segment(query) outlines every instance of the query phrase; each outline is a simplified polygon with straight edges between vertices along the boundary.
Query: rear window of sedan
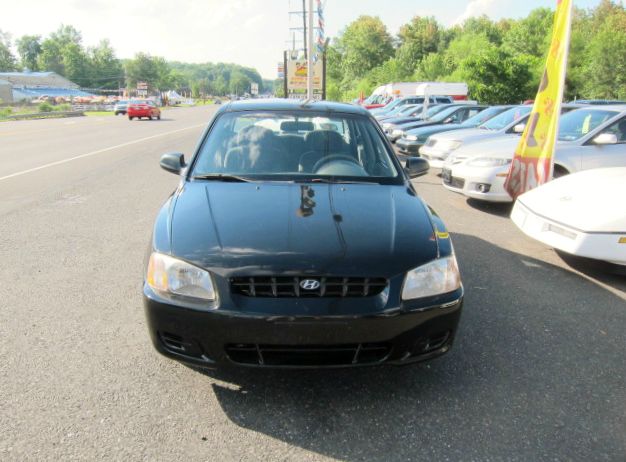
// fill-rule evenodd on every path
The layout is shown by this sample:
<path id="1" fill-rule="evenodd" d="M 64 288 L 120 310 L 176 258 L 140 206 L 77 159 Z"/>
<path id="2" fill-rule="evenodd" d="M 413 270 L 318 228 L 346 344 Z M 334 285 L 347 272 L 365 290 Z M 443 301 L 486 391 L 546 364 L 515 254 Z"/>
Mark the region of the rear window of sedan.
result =
<path id="1" fill-rule="evenodd" d="M 371 179 L 400 179 L 398 171 L 392 159 L 392 155 L 373 122 L 367 117 L 344 114 L 334 114 L 299 111 L 255 112 L 242 111 L 222 114 L 218 117 L 197 154 L 192 173 L 193 177 L 220 174 L 254 177 L 268 177 L 285 180 L 311 176 Z"/>

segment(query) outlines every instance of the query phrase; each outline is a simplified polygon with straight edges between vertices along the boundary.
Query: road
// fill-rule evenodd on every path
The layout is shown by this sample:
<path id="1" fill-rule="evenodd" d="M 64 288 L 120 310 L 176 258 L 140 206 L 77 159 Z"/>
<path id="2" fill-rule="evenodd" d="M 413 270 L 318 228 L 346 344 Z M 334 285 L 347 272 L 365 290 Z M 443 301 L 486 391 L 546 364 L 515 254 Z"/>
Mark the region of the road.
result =
<path id="1" fill-rule="evenodd" d="M 176 177 L 158 168 L 159 155 L 170 150 L 190 154 L 214 107 L 169 109 L 161 122 L 130 122 L 121 116 L 0 123 L 0 460 L 383 460 L 626 460 L 626 361 L 626 279 L 605 274 L 586 264 L 572 268 L 550 249 L 525 237 L 508 221 L 506 206 L 481 207 L 443 189 L 434 173 L 417 180 L 418 190 L 446 221 L 452 233 L 467 293 L 458 339 L 451 353 L 435 361 L 410 367 L 327 371 L 231 371 L 200 373 L 157 355 L 150 345 L 141 304 L 143 261 L 156 211 L 178 182 Z"/>

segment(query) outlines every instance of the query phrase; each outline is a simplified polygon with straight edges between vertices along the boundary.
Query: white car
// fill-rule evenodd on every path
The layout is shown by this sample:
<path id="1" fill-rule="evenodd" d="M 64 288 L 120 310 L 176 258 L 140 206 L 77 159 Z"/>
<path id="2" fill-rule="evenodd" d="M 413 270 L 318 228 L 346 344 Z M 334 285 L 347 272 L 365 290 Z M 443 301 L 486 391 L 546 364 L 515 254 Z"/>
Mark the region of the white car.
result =
<path id="1" fill-rule="evenodd" d="M 512 108 L 487 121 L 477 128 L 456 130 L 431 136 L 420 149 L 420 156 L 428 160 L 431 168 L 443 168 L 445 161 L 449 155 L 463 146 L 473 143 L 480 142 L 505 135 L 513 136 L 521 134 L 532 109 L 531 105 L 520 105 Z M 563 104 L 562 113 L 585 107 L 585 105 L 577 104 Z"/>
<path id="2" fill-rule="evenodd" d="M 555 148 L 553 177 L 559 177 L 574 172 L 596 168 L 626 166 L 626 106 L 590 106 L 564 114 L 561 118 L 559 128 L 559 139 Z M 475 143 L 459 149 L 451 156 L 447 158 L 442 171 L 442 182 L 447 189 L 461 193 L 471 198 L 494 202 L 513 202 L 511 198 L 504 188 L 504 182 L 507 176 L 519 138 L 508 136 L 503 136 L 485 142 Z"/>
<path id="3" fill-rule="evenodd" d="M 626 208 L 621 200 L 626 196 L 626 167 L 616 167 L 587 170 L 549 182 L 518 197 L 511 214 L 512 221 L 527 235 L 547 245 L 572 255 L 606 261 L 620 265 L 626 265 Z"/>
<path id="4" fill-rule="evenodd" d="M 463 146 L 472 143 L 489 139 L 496 138 L 509 134 L 521 133 L 532 108 L 529 104 L 512 108 L 487 121 L 477 128 L 463 129 L 450 131 L 437 134 L 429 137 L 425 143 L 420 149 L 420 156 L 428 160 L 431 168 L 442 168 L 445 160 L 451 153 Z"/>

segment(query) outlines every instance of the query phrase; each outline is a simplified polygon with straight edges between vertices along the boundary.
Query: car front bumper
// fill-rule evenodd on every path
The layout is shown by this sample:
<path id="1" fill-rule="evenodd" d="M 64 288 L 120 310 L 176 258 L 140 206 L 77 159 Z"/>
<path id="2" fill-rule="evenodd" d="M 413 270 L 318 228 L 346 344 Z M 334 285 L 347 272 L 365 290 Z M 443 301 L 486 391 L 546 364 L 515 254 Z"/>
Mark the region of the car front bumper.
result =
<path id="1" fill-rule="evenodd" d="M 626 231 L 619 233 L 586 232 L 562 223 L 556 222 L 533 211 L 518 200 L 514 205 L 511 215 L 512 221 L 526 234 L 530 237 L 549 246 L 572 255 L 606 261 L 620 265 L 626 265 L 626 244 L 622 240 L 626 235 Z"/>
<path id="2" fill-rule="evenodd" d="M 506 178 L 506 172 L 508 168 L 493 168 L 493 169 L 469 167 L 464 164 L 453 164 L 445 163 L 442 169 L 442 183 L 445 188 L 474 199 L 492 202 L 512 202 L 512 199 L 504 188 L 504 182 Z"/>
<path id="3" fill-rule="evenodd" d="M 447 158 L 450 154 L 450 151 L 446 151 L 439 149 L 434 146 L 430 146 L 426 144 L 421 147 L 419 152 L 421 157 L 427 159 L 432 169 L 433 168 L 437 168 L 441 169 L 443 168 Z"/>
<path id="4" fill-rule="evenodd" d="M 430 359 L 446 353 L 452 345 L 462 309 L 463 289 L 458 290 L 439 299 L 436 304 L 418 308 L 398 308 L 370 314 L 337 316 L 305 316 L 293 314 L 303 308 L 296 308 L 300 300 L 293 299 L 293 312 L 280 315 L 255 313 L 217 309 L 211 311 L 186 308 L 174 305 L 160 298 L 145 285 L 144 290 L 144 307 L 151 338 L 155 348 L 164 355 L 184 363 L 208 368 L 227 365 L 278 367 L 338 367 L 376 365 L 385 363 L 404 364 Z"/>
<path id="5" fill-rule="evenodd" d="M 419 155 L 420 149 L 423 144 L 418 141 L 412 141 L 401 138 L 396 141 L 396 145 L 402 153 L 406 153 L 410 155 L 417 156 Z"/>

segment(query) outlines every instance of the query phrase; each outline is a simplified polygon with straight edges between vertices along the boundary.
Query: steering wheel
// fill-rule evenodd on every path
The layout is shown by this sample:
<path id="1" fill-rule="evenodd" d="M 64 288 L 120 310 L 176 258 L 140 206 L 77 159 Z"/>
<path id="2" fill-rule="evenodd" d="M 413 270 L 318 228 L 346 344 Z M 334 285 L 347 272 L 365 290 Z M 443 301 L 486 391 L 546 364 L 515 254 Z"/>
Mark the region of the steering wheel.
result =
<path id="1" fill-rule="evenodd" d="M 349 161 L 359 166 L 361 166 L 359 162 L 353 157 L 345 154 L 334 154 L 332 155 L 326 156 L 317 161 L 314 165 L 312 169 L 313 172 L 317 172 L 318 169 L 323 165 L 330 162 L 337 160 Z"/>

